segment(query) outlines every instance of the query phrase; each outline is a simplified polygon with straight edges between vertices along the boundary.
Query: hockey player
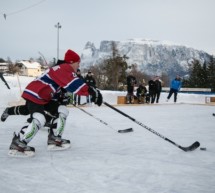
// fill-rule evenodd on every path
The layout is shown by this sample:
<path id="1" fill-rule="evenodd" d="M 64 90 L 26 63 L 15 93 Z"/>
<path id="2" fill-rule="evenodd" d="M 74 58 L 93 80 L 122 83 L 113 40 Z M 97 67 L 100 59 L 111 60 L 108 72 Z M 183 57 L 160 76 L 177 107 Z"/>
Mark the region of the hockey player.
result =
<path id="1" fill-rule="evenodd" d="M 102 96 L 99 90 L 95 88 L 87 86 L 83 81 L 77 77 L 76 72 L 79 67 L 80 63 L 80 58 L 78 54 L 71 50 L 68 50 L 65 54 L 64 59 L 65 63 L 53 67 L 49 69 L 43 74 L 27 85 L 22 95 L 22 96 L 26 101 L 26 105 L 30 114 L 30 118 L 27 123 L 23 126 L 18 134 L 14 134 L 9 150 L 9 155 L 14 156 L 33 156 L 35 152 L 35 148 L 27 145 L 34 137 L 40 128 L 42 128 L 48 120 L 46 120 L 45 111 L 51 108 L 52 99 L 59 90 L 63 88 L 70 92 L 77 93 L 77 94 L 86 96 L 91 95 L 92 101 L 100 107 L 102 103 Z M 67 116 L 69 112 L 64 105 L 60 105 L 57 110 L 59 115 L 53 120 L 48 137 L 48 149 L 53 150 L 58 150 L 65 149 L 70 147 L 70 141 L 62 138 L 62 135 L 64 131 Z"/>

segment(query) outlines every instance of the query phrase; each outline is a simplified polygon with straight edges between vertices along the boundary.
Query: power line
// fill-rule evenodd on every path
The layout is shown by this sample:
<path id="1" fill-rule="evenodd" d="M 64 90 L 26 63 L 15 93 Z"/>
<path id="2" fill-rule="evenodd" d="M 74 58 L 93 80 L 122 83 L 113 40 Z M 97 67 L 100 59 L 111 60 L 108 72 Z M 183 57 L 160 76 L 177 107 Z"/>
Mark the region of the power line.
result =
<path id="1" fill-rule="evenodd" d="M 6 19 L 7 17 L 13 15 L 14 15 L 27 10 L 32 8 L 33 7 L 34 7 L 46 1 L 47 0 L 43 0 L 39 1 L 39 2 L 27 7 L 21 9 L 10 13 L 3 13 L 3 16 L 6 21 Z"/>

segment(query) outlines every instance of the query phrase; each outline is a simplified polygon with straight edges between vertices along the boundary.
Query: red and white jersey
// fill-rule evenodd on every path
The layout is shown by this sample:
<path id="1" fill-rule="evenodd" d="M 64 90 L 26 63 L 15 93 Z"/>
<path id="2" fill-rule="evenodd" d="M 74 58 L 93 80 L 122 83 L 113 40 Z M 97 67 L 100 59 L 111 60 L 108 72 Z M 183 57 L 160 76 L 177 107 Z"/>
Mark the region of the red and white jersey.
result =
<path id="1" fill-rule="evenodd" d="M 71 66 L 69 66 L 71 65 L 66 63 L 64 64 L 58 65 L 53 67 L 49 69 L 40 76 L 30 83 L 27 86 L 24 91 L 22 95 L 23 98 L 29 100 L 38 104 L 46 104 L 52 99 L 56 92 L 58 92 L 60 88 L 63 88 L 70 92 L 85 96 L 89 95 L 88 91 L 88 87 L 84 82 L 82 79 L 78 78 L 75 72 Z"/>

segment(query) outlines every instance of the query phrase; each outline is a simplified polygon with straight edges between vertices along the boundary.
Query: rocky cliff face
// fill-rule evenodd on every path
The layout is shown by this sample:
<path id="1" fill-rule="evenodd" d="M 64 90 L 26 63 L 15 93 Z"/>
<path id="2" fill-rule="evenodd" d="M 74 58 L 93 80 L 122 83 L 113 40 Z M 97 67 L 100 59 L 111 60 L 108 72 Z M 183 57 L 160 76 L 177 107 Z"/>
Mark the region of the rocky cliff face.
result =
<path id="1" fill-rule="evenodd" d="M 163 73 L 167 74 L 171 77 L 177 74 L 185 75 L 188 71 L 188 62 L 191 62 L 191 60 L 196 59 L 203 63 L 209 60 L 210 55 L 203 51 L 197 50 L 184 46 L 178 45 L 174 45 L 167 42 L 162 42 L 154 40 L 136 39 L 131 39 L 124 41 L 114 41 L 121 56 L 125 55 L 128 57 L 127 62 L 129 65 L 133 64 L 137 64 L 139 69 L 144 72 L 151 75 L 159 75 Z M 89 66 L 97 64 L 100 60 L 108 56 L 111 56 L 112 52 L 111 45 L 113 41 L 102 41 L 100 44 L 100 48 L 96 48 L 93 43 L 87 42 L 81 56 L 83 68 L 88 68 Z"/>

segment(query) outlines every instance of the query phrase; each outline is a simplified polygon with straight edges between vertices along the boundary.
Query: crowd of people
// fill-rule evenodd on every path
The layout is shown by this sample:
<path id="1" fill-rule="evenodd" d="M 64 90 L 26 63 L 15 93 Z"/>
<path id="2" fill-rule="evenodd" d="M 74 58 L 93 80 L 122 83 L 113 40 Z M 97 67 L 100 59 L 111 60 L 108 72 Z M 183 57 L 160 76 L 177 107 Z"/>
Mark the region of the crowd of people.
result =
<path id="1" fill-rule="evenodd" d="M 164 84 L 160 76 L 154 76 L 148 81 L 148 85 L 145 84 L 145 80 L 144 80 L 138 84 L 136 78 L 130 71 L 127 77 L 127 88 L 126 103 L 129 104 L 134 104 L 136 99 L 138 104 L 146 103 L 151 104 L 155 103 L 159 103 L 160 96 L 161 94 L 162 88 Z M 173 93 L 174 95 L 174 101 L 176 104 L 177 100 L 177 95 L 180 89 L 182 84 L 181 79 L 179 75 L 177 75 L 175 79 L 172 80 L 170 86 L 170 90 L 166 101 L 168 101 L 171 97 Z M 134 94 L 135 92 L 136 90 L 136 95 Z"/>
<path id="2" fill-rule="evenodd" d="M 126 78 L 127 88 L 126 100 L 126 104 L 134 104 L 136 99 L 138 104 L 142 104 L 146 103 L 148 104 L 159 103 L 159 101 L 162 89 L 164 82 L 162 81 L 160 76 L 152 76 L 148 82 L 148 85 L 143 78 L 142 82 L 137 83 L 136 77 L 133 74 L 131 70 Z M 173 99 L 176 104 L 177 100 L 177 95 L 180 89 L 182 84 L 181 79 L 179 75 L 176 75 L 176 78 L 171 81 L 170 85 L 170 89 L 166 100 L 167 103 L 173 94 L 174 95 L 174 99 Z M 96 81 L 91 71 L 88 71 L 87 75 L 84 78 L 81 74 L 81 72 L 79 68 L 77 71 L 77 76 L 83 80 L 89 86 L 95 87 L 96 89 Z M 81 104 L 80 95 L 75 94 L 73 100 L 75 105 L 79 105 Z M 86 101 L 87 105 L 91 103 L 90 97 L 88 96 L 87 95 Z"/>

